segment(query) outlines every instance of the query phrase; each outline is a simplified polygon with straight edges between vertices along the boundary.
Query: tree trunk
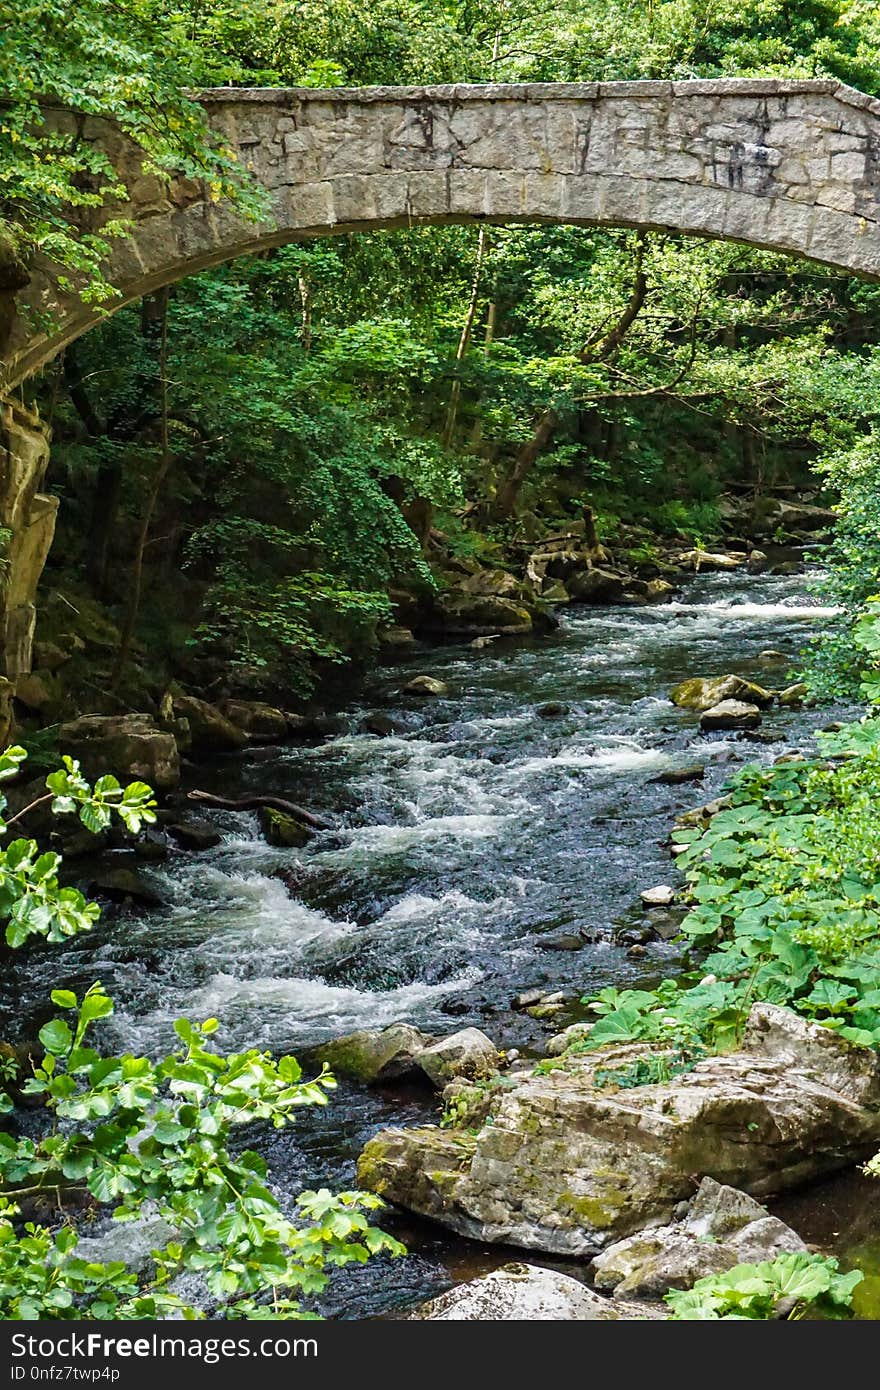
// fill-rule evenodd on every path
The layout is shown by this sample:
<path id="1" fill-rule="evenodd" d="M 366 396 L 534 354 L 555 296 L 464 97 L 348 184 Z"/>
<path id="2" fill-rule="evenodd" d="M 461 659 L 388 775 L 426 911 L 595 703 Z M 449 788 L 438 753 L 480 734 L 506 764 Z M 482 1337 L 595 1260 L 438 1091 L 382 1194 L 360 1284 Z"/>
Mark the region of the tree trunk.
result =
<path id="1" fill-rule="evenodd" d="M 160 311 L 159 397 L 160 413 L 160 452 L 158 462 L 144 506 L 135 547 L 129 598 L 116 659 L 111 679 L 111 688 L 116 689 L 127 664 L 139 610 L 141 597 L 144 553 L 157 500 L 172 461 L 169 445 L 168 389 L 167 374 L 168 313 L 168 287 L 157 294 Z"/>
<path id="2" fill-rule="evenodd" d="M 468 306 L 460 337 L 455 359 L 458 368 L 467 354 L 472 334 L 480 292 L 485 258 L 488 247 L 488 236 L 485 228 L 481 227 L 478 235 L 477 252 Z M 455 429 L 460 398 L 461 378 L 457 375 L 453 382 L 443 435 L 443 443 L 446 448 L 451 447 Z"/>
<path id="3" fill-rule="evenodd" d="M 579 360 L 584 364 L 595 361 L 608 361 L 615 355 L 627 333 L 644 305 L 648 288 L 644 267 L 645 234 L 638 232 L 636 240 L 634 285 L 629 299 L 616 324 L 609 332 L 591 339 L 580 351 Z M 498 492 L 495 507 L 496 517 L 501 520 L 509 519 L 515 508 L 521 488 L 538 457 L 550 444 L 560 419 L 556 411 L 547 408 L 540 416 L 531 439 L 523 446 L 510 472 Z"/>

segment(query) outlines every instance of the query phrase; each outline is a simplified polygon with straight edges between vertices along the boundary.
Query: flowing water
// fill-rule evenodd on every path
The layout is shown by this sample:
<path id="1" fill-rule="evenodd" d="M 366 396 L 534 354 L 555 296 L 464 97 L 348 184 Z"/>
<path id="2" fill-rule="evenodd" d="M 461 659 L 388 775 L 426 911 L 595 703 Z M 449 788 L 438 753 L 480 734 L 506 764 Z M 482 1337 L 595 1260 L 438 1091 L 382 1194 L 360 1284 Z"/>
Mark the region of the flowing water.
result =
<path id="1" fill-rule="evenodd" d="M 343 714 L 344 732 L 323 742 L 219 761 L 189 772 L 190 784 L 230 796 L 271 791 L 324 814 L 333 826 L 300 851 L 268 847 L 250 814 L 215 813 L 224 838 L 213 851 L 176 854 L 148 872 L 165 905 L 155 910 L 108 913 L 95 934 L 15 961 L 1 1002 L 8 1017 L 22 1019 L 63 979 L 74 988 L 99 977 L 117 1000 L 113 1045 L 151 1051 L 172 1045 L 174 1018 L 220 1016 L 223 1044 L 301 1051 L 330 1036 L 404 1019 L 437 1033 L 476 1023 L 501 1046 L 540 1050 L 548 1027 L 511 1008 L 515 994 L 537 986 L 576 999 L 583 991 L 676 972 L 679 948 L 659 940 L 634 957 L 618 934 L 645 925 L 638 890 L 676 879 L 665 842 L 675 814 L 711 798 L 737 766 L 808 746 L 811 728 L 828 721 L 830 712 L 772 711 L 756 735 L 702 736 L 695 715 L 670 705 L 669 687 L 690 675 L 741 673 L 773 687 L 782 684 L 801 647 L 830 615 L 809 596 L 803 576 L 749 578 L 735 574 L 696 577 L 676 602 L 661 607 L 566 610 L 558 632 L 526 642 L 424 649 L 375 674 L 367 695 Z M 381 1125 L 433 1118 L 434 1099 L 423 1090 L 368 1092 L 343 1084 L 328 1110 L 304 1115 L 295 1130 L 257 1135 L 282 1194 L 317 1185 L 352 1185 L 354 1160 L 366 1137 Z M 508 1257 L 423 1226 L 394 1219 L 413 1254 L 333 1279 L 323 1309 L 336 1316 L 365 1317 L 413 1302 Z M 425 671 L 447 683 L 448 696 L 421 700 L 398 693 L 408 676 Z M 707 769 L 699 784 L 667 785 L 655 780 L 663 771 L 696 764 Z M 391 718 L 394 732 L 382 738 L 362 730 L 365 716 L 378 711 Z M 564 707 L 552 717 L 539 708 L 550 701 Z"/>

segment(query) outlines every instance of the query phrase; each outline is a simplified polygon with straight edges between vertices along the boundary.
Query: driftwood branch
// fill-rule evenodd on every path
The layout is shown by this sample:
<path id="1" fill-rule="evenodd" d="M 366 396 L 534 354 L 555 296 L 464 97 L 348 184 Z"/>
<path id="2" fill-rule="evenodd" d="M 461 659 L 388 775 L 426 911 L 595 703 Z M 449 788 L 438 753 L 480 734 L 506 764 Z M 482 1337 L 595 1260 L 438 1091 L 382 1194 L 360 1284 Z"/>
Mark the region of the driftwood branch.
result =
<path id="1" fill-rule="evenodd" d="M 209 806 L 237 811 L 255 810 L 264 807 L 276 810 L 314 829 L 323 830 L 330 828 L 329 822 L 283 798 L 273 795 L 254 795 L 237 798 L 224 798 L 201 790 L 195 789 L 187 793 L 188 799 Z"/>

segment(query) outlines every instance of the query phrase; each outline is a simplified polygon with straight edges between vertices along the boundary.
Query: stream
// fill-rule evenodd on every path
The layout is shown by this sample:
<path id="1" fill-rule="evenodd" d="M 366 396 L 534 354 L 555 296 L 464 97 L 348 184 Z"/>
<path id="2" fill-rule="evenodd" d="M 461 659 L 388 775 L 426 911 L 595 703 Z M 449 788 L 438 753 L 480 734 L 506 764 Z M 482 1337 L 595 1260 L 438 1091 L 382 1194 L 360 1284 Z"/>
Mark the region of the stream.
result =
<path id="1" fill-rule="evenodd" d="M 224 837 L 214 850 L 173 855 L 143 869 L 164 904 L 154 910 L 109 909 L 91 935 L 14 960 L 0 994 L 2 1022 L 11 1027 L 39 1011 L 53 986 L 83 987 L 98 977 L 116 1000 L 117 1013 L 105 1028 L 106 1046 L 151 1052 L 172 1047 L 175 1017 L 220 1017 L 219 1043 L 229 1050 L 253 1046 L 300 1053 L 327 1037 L 405 1019 L 439 1035 L 473 1023 L 502 1047 L 536 1052 L 578 1013 L 577 997 L 606 985 L 655 981 L 679 969 L 679 947 L 656 940 L 634 952 L 617 935 L 645 927 L 638 891 L 678 880 L 665 843 L 674 816 L 713 797 L 738 766 L 809 746 L 811 731 L 844 712 L 771 710 L 755 734 L 702 736 L 695 715 L 669 703 L 668 689 L 687 676 L 737 673 L 778 688 L 828 613 L 810 593 L 807 576 L 697 575 L 672 604 L 643 608 L 572 608 L 562 611 L 559 631 L 526 641 L 422 648 L 373 673 L 367 692 L 341 715 L 343 732 L 322 742 L 246 753 L 187 771 L 188 784 L 228 796 L 274 791 L 328 817 L 332 825 L 302 850 L 270 848 L 251 814 L 212 813 Z M 435 1120 L 436 1097 L 418 1088 L 365 1090 L 342 1082 L 328 1108 L 306 1112 L 292 1129 L 250 1131 L 247 1142 L 267 1155 L 273 1183 L 287 1200 L 304 1187 L 354 1185 L 354 1161 L 365 1139 L 381 1125 Z M 408 1257 L 335 1273 L 319 1307 L 329 1316 L 363 1319 L 393 1312 L 509 1259 L 511 1251 L 481 1246 L 392 1213 L 384 1221 L 410 1248 Z M 880 1243 L 880 1185 L 850 1176 L 774 1206 L 808 1239 L 835 1250 Z M 563 992 L 571 1005 L 548 1025 L 512 1008 L 516 994 L 535 988 Z M 400 695 L 400 685 L 421 671 L 445 681 L 449 695 L 429 699 Z M 673 786 L 652 780 L 668 769 L 705 765 L 702 781 Z M 381 711 L 395 731 L 384 738 L 363 730 L 363 720 Z M 550 701 L 563 707 L 552 717 L 538 709 Z"/>

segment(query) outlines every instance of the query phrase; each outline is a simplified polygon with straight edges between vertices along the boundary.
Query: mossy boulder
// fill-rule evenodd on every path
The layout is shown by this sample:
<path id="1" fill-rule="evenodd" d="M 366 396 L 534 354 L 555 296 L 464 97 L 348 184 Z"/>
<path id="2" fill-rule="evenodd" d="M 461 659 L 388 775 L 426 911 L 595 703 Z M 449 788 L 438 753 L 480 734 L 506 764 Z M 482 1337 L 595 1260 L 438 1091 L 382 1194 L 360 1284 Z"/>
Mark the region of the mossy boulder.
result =
<path id="1" fill-rule="evenodd" d="M 306 845 L 312 837 L 313 832 L 299 820 L 275 808 L 263 806 L 258 810 L 258 817 L 262 833 L 269 844 L 277 847 L 300 848 Z"/>
<path id="2" fill-rule="evenodd" d="M 178 695 L 172 699 L 172 714 L 178 719 L 185 719 L 189 727 L 191 747 L 194 753 L 207 754 L 238 751 L 248 743 L 248 735 L 232 722 L 221 709 L 193 696 Z"/>
<path id="3" fill-rule="evenodd" d="M 620 1068 L 652 1050 L 636 1043 L 561 1056 L 561 1065 L 511 1074 L 493 1092 L 486 1120 L 476 1134 L 465 1128 L 418 1127 L 380 1131 L 364 1148 L 358 1167 L 358 1184 L 470 1238 L 578 1257 L 594 1256 L 611 1244 L 650 1226 L 669 1224 L 680 1202 L 690 1199 L 702 1174 L 760 1197 L 851 1165 L 880 1141 L 880 1058 L 870 1049 L 853 1048 L 831 1031 L 772 1004 L 756 1004 L 750 1012 L 741 1052 L 701 1060 L 691 1071 L 666 1082 L 621 1089 L 594 1085 L 596 1069 Z"/>
<path id="4" fill-rule="evenodd" d="M 697 677 L 690 678 L 675 686 L 670 693 L 670 698 L 677 707 L 704 713 L 726 700 L 735 700 L 749 703 L 760 708 L 767 708 L 773 701 L 775 693 L 733 674 L 711 678 Z"/>
<path id="5" fill-rule="evenodd" d="M 221 714 L 252 741 L 260 743 L 280 743 L 286 739 L 288 732 L 288 720 L 282 711 L 264 702 L 256 701 L 234 700 L 230 699 L 222 702 L 219 707 Z"/>
<path id="6" fill-rule="evenodd" d="M 361 1030 L 321 1044 L 315 1050 L 316 1059 L 327 1064 L 335 1074 L 366 1084 L 377 1084 L 404 1079 L 415 1079 L 418 1075 L 416 1057 L 434 1040 L 407 1023 L 397 1023 L 380 1030 Z"/>

